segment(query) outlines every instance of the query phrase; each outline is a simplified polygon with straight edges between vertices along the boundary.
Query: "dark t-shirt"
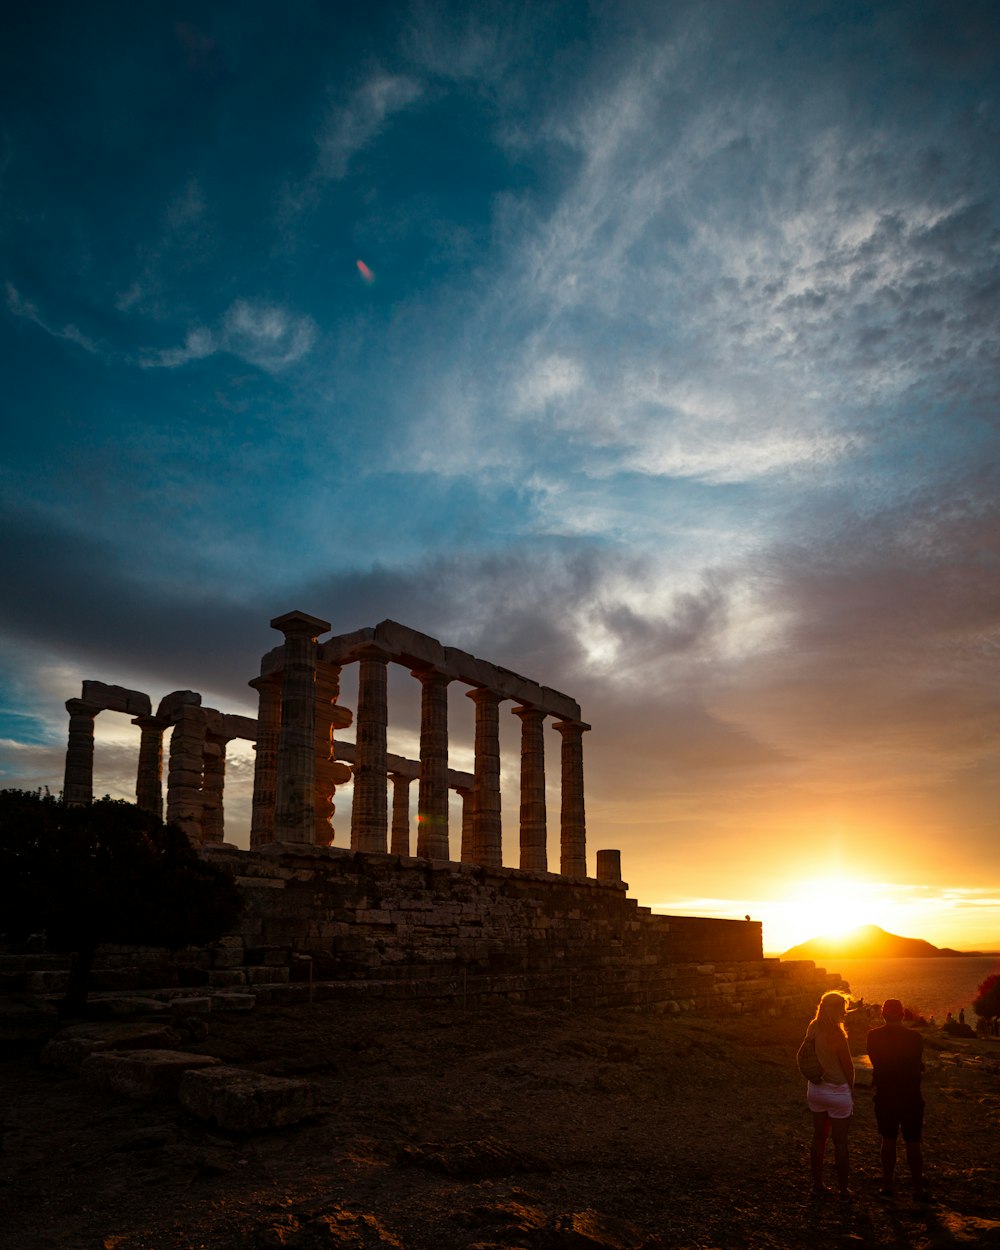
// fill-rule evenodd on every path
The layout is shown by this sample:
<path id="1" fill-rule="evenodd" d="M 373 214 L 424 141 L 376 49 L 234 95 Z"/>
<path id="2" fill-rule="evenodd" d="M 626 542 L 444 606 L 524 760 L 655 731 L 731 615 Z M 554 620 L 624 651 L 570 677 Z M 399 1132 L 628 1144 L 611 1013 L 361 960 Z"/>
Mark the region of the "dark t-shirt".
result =
<path id="1" fill-rule="evenodd" d="M 868 1032 L 866 1049 L 873 1065 L 876 1096 L 883 1100 L 906 1101 L 920 1098 L 923 1040 L 920 1034 L 900 1025 L 885 1025 Z"/>

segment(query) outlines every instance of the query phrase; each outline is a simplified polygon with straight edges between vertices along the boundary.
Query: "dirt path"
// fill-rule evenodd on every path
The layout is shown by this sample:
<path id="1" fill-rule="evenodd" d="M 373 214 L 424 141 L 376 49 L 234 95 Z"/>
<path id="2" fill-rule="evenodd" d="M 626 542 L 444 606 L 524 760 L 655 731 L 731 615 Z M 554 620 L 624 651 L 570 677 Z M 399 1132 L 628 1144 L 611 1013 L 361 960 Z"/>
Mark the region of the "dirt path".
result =
<path id="1" fill-rule="evenodd" d="M 1000 1078 L 946 1060 L 928 1046 L 926 1156 L 936 1205 L 917 1207 L 904 1194 L 892 1204 L 878 1200 L 878 1144 L 869 1094 L 860 1090 L 852 1130 L 854 1206 L 810 1202 L 807 1163 L 809 1120 L 793 1055 L 804 1022 L 748 1018 L 709 1021 L 612 1012 L 597 1014 L 503 1006 L 475 1011 L 319 1004 L 212 1018 L 209 1038 L 193 1048 L 264 1073 L 306 1076 L 320 1087 L 321 1113 L 293 1129 L 247 1137 L 213 1132 L 173 1107 L 115 1100 L 21 1056 L 0 1063 L 3 1134 L 0 1150 L 0 1244 L 6 1250 L 242 1250 L 397 1247 L 407 1250 L 631 1250 L 676 1247 L 760 1248 L 1000 1246 Z"/>

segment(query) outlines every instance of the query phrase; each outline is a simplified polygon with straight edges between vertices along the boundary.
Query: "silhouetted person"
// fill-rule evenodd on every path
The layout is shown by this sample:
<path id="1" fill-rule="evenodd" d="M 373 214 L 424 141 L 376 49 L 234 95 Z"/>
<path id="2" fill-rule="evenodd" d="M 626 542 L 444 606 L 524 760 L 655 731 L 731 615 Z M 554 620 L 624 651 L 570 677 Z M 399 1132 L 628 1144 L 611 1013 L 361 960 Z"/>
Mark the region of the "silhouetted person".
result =
<path id="1" fill-rule="evenodd" d="M 959 1023 L 965 1025 L 965 1016 L 964 1007 L 960 1009 L 958 1017 Z"/>
<path id="2" fill-rule="evenodd" d="M 921 1089 L 923 1039 L 920 1034 L 903 1026 L 904 1008 L 898 999 L 887 999 L 882 1006 L 884 1025 L 868 1032 L 866 1047 L 873 1066 L 874 1080 L 874 1106 L 878 1130 L 881 1138 L 880 1157 L 883 1174 L 882 1196 L 892 1197 L 898 1134 L 902 1131 L 915 1201 L 923 1201 L 927 1198 L 923 1183 L 923 1164 L 921 1143 L 924 1107 Z"/>
<path id="3" fill-rule="evenodd" d="M 807 1027 L 806 1035 L 814 1038 L 817 1057 L 824 1071 L 819 1081 L 810 1080 L 807 1087 L 807 1104 L 813 1118 L 813 1136 L 810 1149 L 810 1162 L 813 1184 L 812 1195 L 816 1198 L 825 1197 L 829 1192 L 823 1182 L 823 1166 L 827 1137 L 833 1135 L 834 1156 L 841 1201 L 850 1202 L 848 1132 L 850 1118 L 853 1112 L 854 1066 L 849 1049 L 846 1026 L 847 998 L 836 991 L 829 991 L 822 996 L 813 1019 Z"/>

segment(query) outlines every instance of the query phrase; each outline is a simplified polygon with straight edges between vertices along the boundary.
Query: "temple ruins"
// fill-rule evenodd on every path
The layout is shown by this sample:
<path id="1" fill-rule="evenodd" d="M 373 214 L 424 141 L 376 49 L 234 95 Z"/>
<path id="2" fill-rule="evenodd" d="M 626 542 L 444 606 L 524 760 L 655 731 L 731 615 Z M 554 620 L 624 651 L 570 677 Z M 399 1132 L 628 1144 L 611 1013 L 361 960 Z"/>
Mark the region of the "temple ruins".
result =
<path id="1" fill-rule="evenodd" d="M 418 781 L 416 857 L 441 861 L 453 858 L 490 868 L 502 867 L 499 716 L 501 703 L 510 702 L 521 727 L 519 869 L 548 872 L 544 732 L 547 718 L 561 737 L 560 875 L 587 876 L 582 738 L 588 729 L 575 699 L 392 621 L 320 641 L 330 622 L 295 610 L 271 620 L 285 641 L 262 658 L 259 676 L 248 682 L 259 694 L 257 720 L 206 708 L 195 691 L 175 691 L 161 700 L 154 715 L 148 694 L 86 680 L 80 698 L 66 702 L 70 718 L 64 793 L 67 803 L 90 802 L 93 796 L 94 719 L 103 710 L 130 714 L 141 732 L 136 787 L 138 805 L 163 816 L 163 736 L 170 730 L 165 815 L 200 846 L 223 843 L 226 744 L 239 737 L 255 744 L 255 764 L 250 849 L 274 843 L 330 845 L 336 788 L 352 781 L 351 850 L 411 856 L 410 786 Z M 419 761 L 388 753 L 387 666 L 402 665 L 421 686 Z M 471 774 L 449 769 L 448 686 L 457 681 L 475 705 L 475 768 Z M 358 664 L 357 712 L 339 705 L 342 668 Z M 449 790 L 462 799 L 460 854 L 452 857 L 449 834 Z M 616 853 L 599 853 L 598 875 L 620 875 Z M 337 734 L 355 724 L 355 742 L 338 740 Z M 392 782 L 391 821 L 387 783 Z"/>
<path id="2" fill-rule="evenodd" d="M 183 689 L 163 697 L 154 714 L 149 695 L 92 680 L 66 705 L 70 716 L 64 795 L 69 804 L 93 800 L 95 717 L 106 710 L 129 715 L 140 731 L 135 795 L 140 806 L 177 824 L 207 858 L 231 872 L 245 900 L 237 928 L 212 949 L 179 951 L 176 994 L 201 986 L 200 1011 L 323 994 L 421 997 L 463 1003 L 501 998 L 676 1012 L 805 1011 L 840 979 L 805 961 L 764 960 L 759 921 L 654 914 L 628 895 L 617 850 L 597 850 L 595 876 L 587 876 L 582 710 L 571 697 L 392 621 L 325 639 L 330 623 L 297 610 L 271 620 L 284 641 L 265 655 L 250 685 L 258 695 L 257 719 L 205 707 L 199 694 Z M 255 744 L 255 766 L 248 850 L 223 838 L 227 745 L 239 738 Z M 500 708 L 506 702 L 519 723 L 518 865 L 502 864 Z M 400 665 L 419 685 L 419 759 L 389 753 L 388 665 Z M 449 687 L 458 682 L 475 706 L 472 773 L 449 767 Z M 548 862 L 544 731 L 550 725 L 560 736 L 560 850 L 558 872 Z M 110 984 L 163 984 L 165 953 L 111 950 Z M 353 782 L 349 847 L 333 830 L 334 795 Z M 342 671 L 356 663 L 357 697 L 354 711 L 340 704 Z M 450 792 L 461 796 L 461 837 L 449 836 Z M 415 847 L 410 822 L 412 782 L 417 782 Z M 163 776 L 164 739 L 168 731 L 165 814 Z"/>

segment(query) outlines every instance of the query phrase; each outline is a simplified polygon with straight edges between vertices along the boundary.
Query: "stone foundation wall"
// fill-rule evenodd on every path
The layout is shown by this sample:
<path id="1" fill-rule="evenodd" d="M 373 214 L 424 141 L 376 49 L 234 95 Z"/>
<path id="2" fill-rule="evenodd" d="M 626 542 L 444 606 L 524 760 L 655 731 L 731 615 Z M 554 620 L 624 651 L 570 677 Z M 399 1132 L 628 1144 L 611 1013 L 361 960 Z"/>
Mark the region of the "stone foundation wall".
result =
<path id="1" fill-rule="evenodd" d="M 822 992 L 844 985 L 840 977 L 805 961 L 763 959 L 760 923 L 655 915 L 627 896 L 624 883 L 328 848 L 274 844 L 251 853 L 222 845 L 203 848 L 202 854 L 234 873 L 247 901 L 238 929 L 213 946 L 179 951 L 107 946 L 99 949 L 91 987 L 96 994 L 237 995 L 251 1003 L 297 1001 L 309 998 L 402 998 L 468 1005 L 502 998 L 525 1003 L 624 1008 L 664 1013 L 727 1014 L 756 1011 L 809 1019 Z M 66 955 L 0 955 L 0 994 L 20 992 L 55 995 L 65 992 L 68 976 Z"/>
<path id="2" fill-rule="evenodd" d="M 822 991 L 841 982 L 807 961 L 786 964 L 763 959 L 760 923 L 654 915 L 628 896 L 623 883 L 566 878 L 551 874 L 285 844 L 250 852 L 214 847 L 203 853 L 234 872 L 247 900 L 238 935 L 244 945 L 244 962 L 253 966 L 287 957 L 292 978 L 359 983 L 355 992 L 485 1000 L 497 995 L 529 1002 L 568 1001 L 603 1006 L 629 1006 L 672 1012 L 736 1012 L 755 1009 L 810 1012 Z"/>

